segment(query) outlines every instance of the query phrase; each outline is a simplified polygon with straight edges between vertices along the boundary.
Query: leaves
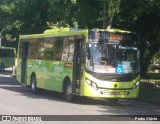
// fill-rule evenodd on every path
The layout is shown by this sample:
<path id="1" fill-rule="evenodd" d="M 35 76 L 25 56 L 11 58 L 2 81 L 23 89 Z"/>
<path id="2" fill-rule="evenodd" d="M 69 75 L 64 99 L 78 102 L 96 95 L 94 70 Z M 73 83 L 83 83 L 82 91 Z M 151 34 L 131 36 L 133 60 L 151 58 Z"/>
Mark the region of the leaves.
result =
<path id="1" fill-rule="evenodd" d="M 18 38 L 18 34 L 28 34 L 41 33 L 45 30 L 49 28 L 67 27 L 92 28 L 107 28 L 107 26 L 111 26 L 113 28 L 119 28 L 133 31 L 138 32 L 141 36 L 141 53 L 142 65 L 146 68 L 141 70 L 146 69 L 155 53 L 159 52 L 160 44 L 160 23 L 159 25 L 160 19 L 160 1 L 158 0 L 97 0 L 0 0 L 0 30 L 4 29 L 2 36 L 3 38 L 8 37 L 6 38 L 11 39 Z"/>

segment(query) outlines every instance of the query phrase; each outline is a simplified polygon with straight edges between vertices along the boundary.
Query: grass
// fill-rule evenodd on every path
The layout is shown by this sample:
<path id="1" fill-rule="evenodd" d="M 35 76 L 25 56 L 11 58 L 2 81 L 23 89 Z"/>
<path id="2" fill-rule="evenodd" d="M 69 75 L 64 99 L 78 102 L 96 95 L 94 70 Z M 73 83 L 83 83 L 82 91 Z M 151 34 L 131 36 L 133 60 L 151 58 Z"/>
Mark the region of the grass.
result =
<path id="1" fill-rule="evenodd" d="M 156 74 L 152 73 L 148 73 L 146 78 L 141 79 L 140 82 L 140 86 L 139 99 L 142 100 L 149 101 L 147 102 L 152 102 L 160 104 L 160 73 L 154 73 Z"/>

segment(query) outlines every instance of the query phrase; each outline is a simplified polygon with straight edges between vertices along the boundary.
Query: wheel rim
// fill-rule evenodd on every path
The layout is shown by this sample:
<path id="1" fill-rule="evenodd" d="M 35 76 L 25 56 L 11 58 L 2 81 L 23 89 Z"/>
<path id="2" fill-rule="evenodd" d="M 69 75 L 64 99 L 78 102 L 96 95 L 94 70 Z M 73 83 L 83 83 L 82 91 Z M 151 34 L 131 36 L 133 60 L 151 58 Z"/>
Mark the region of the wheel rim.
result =
<path id="1" fill-rule="evenodd" d="M 65 92 L 65 99 L 70 101 L 72 98 L 71 86 L 69 85 L 67 85 Z"/>
<path id="2" fill-rule="evenodd" d="M 35 91 L 35 79 L 33 78 L 31 82 L 31 88 L 34 93 Z"/>
<path id="3" fill-rule="evenodd" d="M 69 96 L 71 95 L 71 86 L 69 84 L 66 89 L 66 93 L 68 97 Z"/>

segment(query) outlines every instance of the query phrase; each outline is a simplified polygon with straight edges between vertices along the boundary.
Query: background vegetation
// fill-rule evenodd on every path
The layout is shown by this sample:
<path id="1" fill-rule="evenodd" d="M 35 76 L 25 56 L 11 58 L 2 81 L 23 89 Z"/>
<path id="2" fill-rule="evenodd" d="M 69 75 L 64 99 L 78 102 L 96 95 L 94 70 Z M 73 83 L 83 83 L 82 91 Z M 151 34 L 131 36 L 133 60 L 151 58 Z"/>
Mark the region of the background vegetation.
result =
<path id="1" fill-rule="evenodd" d="M 65 27 L 67 26 L 79 28 L 105 28 L 109 27 L 113 28 L 117 28 L 134 31 L 139 33 L 141 37 L 140 43 L 141 51 L 141 66 L 142 74 L 145 74 L 147 72 L 147 68 L 153 59 L 154 55 L 156 60 L 159 59 L 160 49 L 160 0 L 0 0 L 0 31 L 2 35 L 3 45 L 8 45 L 16 47 L 19 34 L 42 33 L 46 29 L 56 26 L 60 26 Z"/>

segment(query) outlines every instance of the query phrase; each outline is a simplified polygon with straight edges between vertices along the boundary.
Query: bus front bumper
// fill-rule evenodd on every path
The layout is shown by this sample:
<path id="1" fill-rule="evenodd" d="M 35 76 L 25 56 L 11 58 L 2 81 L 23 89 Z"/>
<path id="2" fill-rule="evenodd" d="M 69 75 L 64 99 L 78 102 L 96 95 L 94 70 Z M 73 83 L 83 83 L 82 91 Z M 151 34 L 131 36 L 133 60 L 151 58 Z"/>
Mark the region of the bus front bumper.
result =
<path id="1" fill-rule="evenodd" d="M 139 82 L 137 82 L 136 84 L 135 82 L 135 87 L 130 88 L 129 90 L 128 88 L 124 89 L 126 88 L 120 89 L 104 88 L 100 89 L 102 88 L 96 88 L 96 86 L 92 86 L 86 83 L 84 84 L 84 88 L 82 96 L 92 97 L 99 98 L 137 98 L 139 93 Z"/>

